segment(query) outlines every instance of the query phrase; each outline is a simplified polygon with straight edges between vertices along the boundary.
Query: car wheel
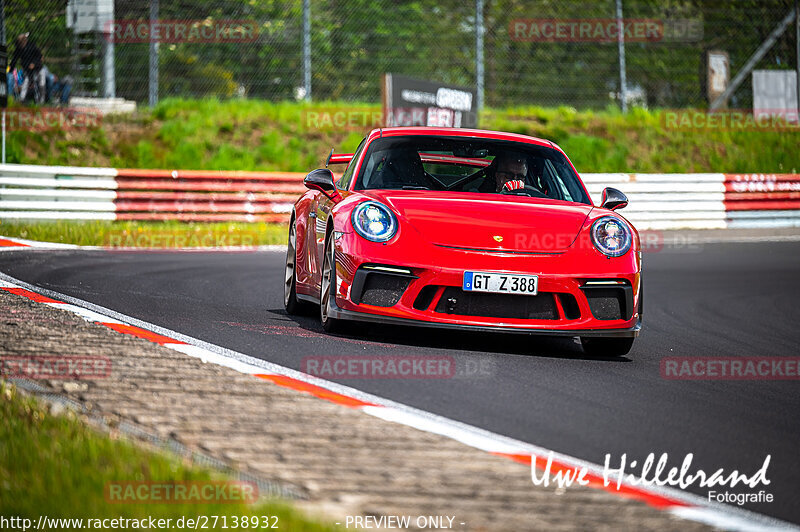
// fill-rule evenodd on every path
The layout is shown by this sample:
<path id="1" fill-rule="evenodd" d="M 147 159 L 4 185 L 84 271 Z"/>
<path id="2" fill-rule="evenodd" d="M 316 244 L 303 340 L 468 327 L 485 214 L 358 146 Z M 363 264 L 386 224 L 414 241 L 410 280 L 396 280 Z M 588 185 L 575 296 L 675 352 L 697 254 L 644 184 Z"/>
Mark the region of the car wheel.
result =
<path id="1" fill-rule="evenodd" d="M 331 317 L 330 314 L 332 297 L 335 298 L 336 277 L 335 268 L 335 254 L 333 240 L 333 233 L 331 232 L 326 239 L 321 281 L 320 298 L 320 319 L 324 330 L 329 333 L 341 331 L 342 327 L 342 321 Z"/>
<path id="2" fill-rule="evenodd" d="M 581 337 L 581 342 L 584 352 L 588 355 L 602 357 L 620 357 L 626 355 L 631 349 L 635 338 L 614 338 L 592 337 Z"/>
<path id="3" fill-rule="evenodd" d="M 309 305 L 306 303 L 297 299 L 296 286 L 296 224 L 293 219 L 290 224 L 286 258 L 285 275 L 284 303 L 286 312 L 290 315 L 299 315 L 307 313 Z"/>

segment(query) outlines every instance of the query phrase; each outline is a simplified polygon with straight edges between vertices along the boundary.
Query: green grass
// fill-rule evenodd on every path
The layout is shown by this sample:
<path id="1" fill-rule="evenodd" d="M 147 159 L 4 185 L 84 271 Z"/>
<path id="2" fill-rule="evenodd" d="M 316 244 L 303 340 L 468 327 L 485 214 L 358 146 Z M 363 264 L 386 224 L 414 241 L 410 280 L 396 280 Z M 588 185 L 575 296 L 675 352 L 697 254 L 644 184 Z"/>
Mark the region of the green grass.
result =
<path id="1" fill-rule="evenodd" d="M 94 246 L 160 248 L 193 247 L 256 246 L 278 244 L 285 245 L 288 232 L 286 224 L 262 223 L 200 223 L 166 222 L 78 221 L 67 220 L 27 223 L 0 221 L 0 236 L 23 238 L 37 241 Z"/>
<path id="2" fill-rule="evenodd" d="M 208 99 L 198 100 L 166 99 L 153 109 L 143 108 L 134 115 L 105 117 L 99 129 L 52 130 L 41 132 L 12 131 L 9 136 L 9 162 L 90 166 L 235 170 L 263 170 L 306 171 L 321 166 L 331 146 L 340 151 L 352 151 L 374 121 L 367 119 L 345 129 L 318 118 L 348 112 L 365 113 L 370 117 L 379 116 L 380 106 L 376 104 L 333 102 L 300 103 L 234 99 L 223 101 Z M 664 113 L 658 110 L 633 109 L 625 115 L 613 107 L 599 111 L 522 106 L 513 108 L 484 110 L 480 118 L 481 128 L 522 133 L 546 138 L 561 145 L 581 172 L 800 172 L 800 150 L 796 150 L 800 133 L 771 131 L 682 130 L 666 127 Z"/>
<path id="3" fill-rule="evenodd" d="M 36 400 L 22 396 L 12 387 L 0 381 L 0 516 L 28 518 L 36 523 L 40 515 L 58 518 L 141 518 L 148 517 L 177 519 L 182 516 L 227 516 L 230 529 L 232 516 L 276 516 L 279 530 L 315 532 L 332 531 L 336 528 L 313 521 L 283 502 L 275 501 L 260 501 L 254 504 L 234 503 L 191 504 L 187 503 L 152 504 L 110 503 L 104 498 L 107 483 L 131 481 L 148 481 L 165 483 L 186 482 L 199 482 L 230 479 L 204 469 L 190 466 L 173 456 L 143 449 L 124 439 L 113 438 L 93 430 L 72 414 L 53 416 Z"/>
<path id="4" fill-rule="evenodd" d="M 234 99 L 225 101 L 165 99 L 152 109 L 143 108 L 134 115 L 105 116 L 99 129 L 72 129 L 37 132 L 11 131 L 9 135 L 8 162 L 140 168 L 293 171 L 303 172 L 321 166 L 332 146 L 345 153 L 354 150 L 365 132 L 381 119 L 379 104 L 335 102 L 300 103 Z M 505 109 L 487 109 L 480 114 L 481 128 L 522 133 L 555 141 L 566 151 L 579 172 L 665 172 L 800 173 L 800 133 L 773 131 L 683 130 L 667 127 L 664 111 L 635 108 L 625 115 L 613 106 L 600 111 L 524 106 Z M 185 238 L 210 235 L 212 247 L 224 235 L 247 234 L 247 245 L 285 244 L 285 226 L 278 224 L 218 224 L 79 222 L 0 223 L 0 234 L 44 241 L 92 245 L 137 245 L 141 247 L 175 247 L 154 238 L 176 232 Z M 338 127 L 331 119 L 338 116 L 358 119 L 347 128 Z"/>
<path id="5" fill-rule="evenodd" d="M 531 135 L 548 139 L 560 145 L 568 155 L 579 172 L 712 172 L 743 173 L 758 172 L 795 173 L 800 171 L 800 151 L 796 147 L 800 141 L 800 130 L 786 131 L 732 131 L 719 128 L 684 130 L 668 127 L 664 111 L 651 111 L 635 108 L 625 115 L 613 107 L 600 111 L 579 111 L 569 108 L 520 107 L 497 112 L 488 112 L 481 123 L 488 128 Z"/>

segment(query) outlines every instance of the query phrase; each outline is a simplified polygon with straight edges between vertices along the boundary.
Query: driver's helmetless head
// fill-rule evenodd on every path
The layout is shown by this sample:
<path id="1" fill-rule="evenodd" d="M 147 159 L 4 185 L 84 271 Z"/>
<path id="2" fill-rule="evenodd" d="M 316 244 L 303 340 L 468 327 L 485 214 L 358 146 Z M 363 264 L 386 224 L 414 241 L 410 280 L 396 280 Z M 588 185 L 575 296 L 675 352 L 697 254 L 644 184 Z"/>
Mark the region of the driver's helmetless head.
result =
<path id="1" fill-rule="evenodd" d="M 511 180 L 518 180 L 525 181 L 528 169 L 527 160 L 524 156 L 512 154 L 503 154 L 498 156 L 497 170 L 495 174 L 496 184 L 496 189 L 498 192 L 502 190 L 505 183 Z"/>

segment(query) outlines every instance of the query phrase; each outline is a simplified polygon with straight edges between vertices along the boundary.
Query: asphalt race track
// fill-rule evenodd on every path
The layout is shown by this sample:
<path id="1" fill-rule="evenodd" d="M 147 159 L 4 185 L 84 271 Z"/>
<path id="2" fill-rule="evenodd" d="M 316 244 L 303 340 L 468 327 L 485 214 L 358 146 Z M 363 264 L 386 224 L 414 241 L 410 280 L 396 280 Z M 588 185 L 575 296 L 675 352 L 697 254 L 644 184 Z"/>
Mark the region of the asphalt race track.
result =
<path id="1" fill-rule="evenodd" d="M 748 509 L 800 524 L 800 380 L 692 381 L 662 379 L 659 368 L 663 356 L 798 356 L 800 350 L 800 242 L 708 243 L 700 247 L 645 253 L 645 328 L 628 357 L 620 360 L 587 359 L 572 339 L 446 332 L 414 328 L 364 327 L 351 336 L 326 337 L 315 317 L 293 319 L 285 314 L 282 303 L 283 252 L 215 253 L 185 252 L 17 251 L 0 253 L 0 272 L 222 346 L 299 370 L 303 357 L 325 355 L 432 355 L 453 357 L 463 374 L 451 379 L 367 379 L 338 381 L 374 394 L 599 464 L 609 452 L 614 466 L 626 452 L 629 461 L 668 451 L 671 466 L 679 466 L 687 452 L 694 454 L 693 467 L 712 472 L 719 468 L 753 474 L 770 454 L 769 487 L 731 489 L 734 493 L 765 489 L 776 497 L 772 504 L 746 505 Z M 708 488 L 693 488 L 694 492 L 707 497 Z"/>

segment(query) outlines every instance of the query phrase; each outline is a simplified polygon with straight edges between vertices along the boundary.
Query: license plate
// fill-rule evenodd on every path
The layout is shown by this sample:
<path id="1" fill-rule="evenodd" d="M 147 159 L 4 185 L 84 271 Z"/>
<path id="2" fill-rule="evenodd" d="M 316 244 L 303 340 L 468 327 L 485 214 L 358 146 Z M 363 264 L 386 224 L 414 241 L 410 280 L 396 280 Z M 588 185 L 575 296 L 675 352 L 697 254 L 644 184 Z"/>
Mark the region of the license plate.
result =
<path id="1" fill-rule="evenodd" d="M 538 288 L 538 276 L 534 275 L 512 274 L 488 272 L 482 272 L 464 271 L 462 290 L 469 291 L 499 293 L 531 295 L 536 295 Z"/>

